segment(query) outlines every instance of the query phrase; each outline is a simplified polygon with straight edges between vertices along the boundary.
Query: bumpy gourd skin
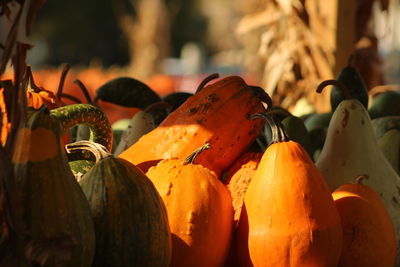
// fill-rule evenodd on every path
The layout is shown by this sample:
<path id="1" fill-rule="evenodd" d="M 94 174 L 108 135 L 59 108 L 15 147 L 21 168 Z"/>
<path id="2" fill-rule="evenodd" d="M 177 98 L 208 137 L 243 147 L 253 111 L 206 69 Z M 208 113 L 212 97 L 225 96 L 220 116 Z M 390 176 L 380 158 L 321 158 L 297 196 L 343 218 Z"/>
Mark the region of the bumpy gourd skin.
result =
<path id="1" fill-rule="evenodd" d="M 331 195 L 326 183 L 307 153 L 299 144 L 292 141 L 274 143 L 269 146 L 264 154 L 247 190 L 238 227 L 236 244 L 241 266 L 277 266 L 281 267 L 290 266 L 337 266 L 341 250 L 342 238 L 341 234 L 342 230 L 339 217 Z"/>
<path id="2" fill-rule="evenodd" d="M 111 156 L 100 160 L 79 182 L 90 204 L 94 220 L 96 233 L 96 251 L 93 266 L 116 267 L 132 266 L 151 267 L 168 267 L 171 257 L 171 238 L 166 210 L 161 198 L 151 181 L 135 166 L 125 160 Z"/>
<path id="3" fill-rule="evenodd" d="M 94 227 L 88 203 L 79 185 L 76 181 L 70 169 L 60 141 L 60 125 L 58 121 L 50 116 L 47 110 L 40 110 L 30 114 L 26 125 L 17 131 L 16 146 L 12 159 L 16 181 L 23 207 L 23 221 L 26 225 L 28 233 L 33 240 L 41 240 L 65 236 L 71 238 L 72 246 L 70 258 L 64 259 L 58 256 L 55 251 L 51 252 L 48 261 L 45 266 L 67 266 L 74 267 L 78 266 L 87 267 L 91 266 L 94 254 L 95 242 Z"/>
<path id="4" fill-rule="evenodd" d="M 260 120 L 251 120 L 251 114 L 265 111 L 262 103 L 245 82 L 239 76 L 231 76 L 207 86 L 193 96 L 188 98 L 182 105 L 173 112 L 155 129 L 142 137 L 119 156 L 131 162 L 146 172 L 148 168 L 155 165 L 162 159 L 177 158 L 183 160 L 194 150 L 208 142 L 212 146 L 197 157 L 196 162 L 213 171 L 218 175 L 233 163 L 251 142 L 255 140 L 262 129 L 264 123 Z"/>
<path id="5" fill-rule="evenodd" d="M 93 132 L 93 142 L 99 143 L 106 147 L 107 150 L 111 151 L 112 147 L 112 137 L 113 139 L 112 129 L 111 125 L 108 119 L 102 110 L 95 106 L 90 104 L 73 104 L 54 109 L 50 111 L 51 116 L 56 117 L 60 122 L 62 126 L 62 132 L 66 133 L 70 128 L 79 124 L 87 124 Z"/>
<path id="6" fill-rule="evenodd" d="M 175 159 L 164 160 L 155 166 L 150 168 L 146 174 L 154 184 L 161 196 L 166 206 L 172 235 L 172 254 L 171 267 L 191 266 L 192 267 L 217 267 L 222 266 L 227 257 L 231 240 L 233 221 L 233 212 L 232 201 L 227 189 L 217 178 L 215 173 L 200 165 L 187 163 L 183 161 Z"/>

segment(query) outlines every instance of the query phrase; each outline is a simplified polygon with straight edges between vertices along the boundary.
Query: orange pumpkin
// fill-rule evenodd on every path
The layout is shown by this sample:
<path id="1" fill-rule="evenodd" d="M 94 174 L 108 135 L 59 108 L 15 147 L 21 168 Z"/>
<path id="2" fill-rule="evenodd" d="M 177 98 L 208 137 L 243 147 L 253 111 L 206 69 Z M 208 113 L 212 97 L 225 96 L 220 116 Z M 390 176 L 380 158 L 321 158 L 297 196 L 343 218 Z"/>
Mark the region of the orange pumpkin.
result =
<path id="1" fill-rule="evenodd" d="M 118 156 L 125 159 L 147 172 L 148 168 L 155 165 L 162 159 L 177 158 L 182 160 L 194 150 L 208 142 L 212 147 L 199 155 L 196 162 L 213 171 L 219 176 L 222 170 L 226 169 L 247 147 L 258 135 L 262 129 L 264 123 L 260 120 L 251 120 L 249 115 L 264 111 L 264 107 L 252 88 L 245 83 L 243 79 L 237 76 L 230 76 L 205 87 L 199 92 L 185 101 L 182 105 L 169 115 L 157 128 L 145 135 L 125 151 Z"/>
<path id="2" fill-rule="evenodd" d="M 229 191 L 232 198 L 234 211 L 234 221 L 236 226 L 239 219 L 242 208 L 245 193 L 251 180 L 255 173 L 262 156 L 262 153 L 249 151 L 241 155 L 232 165 L 228 170 L 226 174 L 226 180 L 224 181 Z"/>
<path id="3" fill-rule="evenodd" d="M 227 189 L 217 178 L 214 172 L 200 165 L 176 159 L 162 160 L 155 166 L 150 168 L 146 174 L 151 180 L 160 194 L 166 206 L 172 238 L 172 258 L 170 266 L 175 267 L 189 266 L 194 267 L 212 267 L 222 266 L 228 254 L 232 234 L 233 216 L 232 202 Z"/>
<path id="4" fill-rule="evenodd" d="M 343 247 L 339 265 L 343 267 L 362 266 L 376 266 L 385 267 L 394 266 L 396 257 L 396 238 L 393 224 L 389 215 L 379 195 L 370 187 L 362 184 L 359 178 L 355 184 L 345 184 L 336 189 L 332 194 L 340 216 L 343 228 Z"/>
<path id="5" fill-rule="evenodd" d="M 280 123 L 267 117 L 270 122 L 273 135 L 271 144 L 266 150 L 250 183 L 245 195 L 244 204 L 238 226 L 236 240 L 237 253 L 242 267 L 277 266 L 281 267 L 290 266 L 329 266 L 336 267 L 340 256 L 342 240 L 340 219 L 331 194 L 323 177 L 314 164 L 305 149 L 299 144 L 288 139 Z"/>

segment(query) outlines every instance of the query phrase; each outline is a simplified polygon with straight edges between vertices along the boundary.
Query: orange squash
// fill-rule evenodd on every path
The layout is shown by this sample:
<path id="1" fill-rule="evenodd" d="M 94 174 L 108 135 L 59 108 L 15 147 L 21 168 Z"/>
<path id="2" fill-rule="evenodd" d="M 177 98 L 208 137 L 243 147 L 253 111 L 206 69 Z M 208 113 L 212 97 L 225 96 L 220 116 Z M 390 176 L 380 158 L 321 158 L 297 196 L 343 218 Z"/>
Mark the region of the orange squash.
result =
<path id="1" fill-rule="evenodd" d="M 230 193 L 232 200 L 234 211 L 234 221 L 236 225 L 239 220 L 244 198 L 245 193 L 251 180 L 255 173 L 262 156 L 262 153 L 249 151 L 241 155 L 232 165 L 227 171 L 226 176 L 224 183 L 227 187 Z"/>
<path id="2" fill-rule="evenodd" d="M 213 171 L 219 176 L 222 170 L 230 166 L 233 162 L 259 134 L 264 124 L 261 120 L 251 120 L 250 116 L 255 113 L 264 111 L 263 104 L 255 92 L 254 88 L 246 84 L 243 79 L 237 76 L 229 76 L 203 88 L 200 92 L 189 98 L 177 109 L 169 115 L 157 128 L 145 135 L 125 151 L 118 156 L 126 159 L 146 172 L 148 168 L 155 165 L 162 159 L 177 158 L 182 160 L 194 150 L 208 142 L 212 146 L 197 157 L 197 163 Z"/>
<path id="3" fill-rule="evenodd" d="M 343 228 L 343 246 L 339 266 L 345 267 L 360 266 L 376 266 L 385 267 L 394 266 L 396 257 L 396 238 L 393 224 L 389 215 L 379 195 L 370 187 L 362 184 L 359 178 L 355 184 L 345 184 L 336 189 L 332 194 L 340 216 Z"/>
<path id="4" fill-rule="evenodd" d="M 240 259 L 240 266 L 244 267 L 251 266 L 277 266 L 281 267 L 290 266 L 329 266 L 336 267 L 340 256 L 342 240 L 340 219 L 331 194 L 323 177 L 314 164 L 305 149 L 298 143 L 288 140 L 282 126 L 278 121 L 266 117 L 269 121 L 272 131 L 272 143 L 266 150 L 250 183 L 245 195 L 244 204 L 238 226 L 236 240 L 237 254 Z"/>
<path id="5" fill-rule="evenodd" d="M 213 267 L 222 266 L 227 257 L 229 249 L 232 234 L 233 214 L 232 201 L 227 189 L 217 178 L 214 172 L 200 165 L 177 159 L 169 159 L 160 161 L 156 166 L 150 168 L 146 174 L 151 180 L 160 194 L 166 206 L 172 239 L 172 258 L 170 266 L 175 267 L 191 266 L 192 267 Z"/>

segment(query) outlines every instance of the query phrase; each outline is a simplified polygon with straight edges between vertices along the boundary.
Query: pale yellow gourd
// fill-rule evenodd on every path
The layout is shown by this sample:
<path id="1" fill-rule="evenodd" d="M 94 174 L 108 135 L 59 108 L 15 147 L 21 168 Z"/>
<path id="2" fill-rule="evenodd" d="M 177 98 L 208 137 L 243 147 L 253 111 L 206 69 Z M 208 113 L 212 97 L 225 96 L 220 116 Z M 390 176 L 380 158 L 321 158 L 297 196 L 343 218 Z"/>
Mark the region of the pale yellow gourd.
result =
<path id="1" fill-rule="evenodd" d="M 400 240 L 400 178 L 389 162 L 379 148 L 377 139 L 372 127 L 370 118 L 367 111 L 359 101 L 354 99 L 348 99 L 342 101 L 334 112 L 328 128 L 327 136 L 321 154 L 316 163 L 317 166 L 326 179 L 331 191 L 346 183 L 351 183 L 355 176 L 364 175 L 368 178 L 364 179 L 364 184 L 373 188 L 381 197 L 389 213 L 395 228 L 397 243 L 397 264 L 400 264 L 399 238 Z"/>
<path id="2" fill-rule="evenodd" d="M 400 161 L 400 130 L 396 129 L 392 129 L 392 130 L 387 131 L 383 136 L 378 139 L 378 143 L 379 147 L 391 165 L 397 173 L 398 174 L 400 173 L 400 169 L 399 165 Z"/>

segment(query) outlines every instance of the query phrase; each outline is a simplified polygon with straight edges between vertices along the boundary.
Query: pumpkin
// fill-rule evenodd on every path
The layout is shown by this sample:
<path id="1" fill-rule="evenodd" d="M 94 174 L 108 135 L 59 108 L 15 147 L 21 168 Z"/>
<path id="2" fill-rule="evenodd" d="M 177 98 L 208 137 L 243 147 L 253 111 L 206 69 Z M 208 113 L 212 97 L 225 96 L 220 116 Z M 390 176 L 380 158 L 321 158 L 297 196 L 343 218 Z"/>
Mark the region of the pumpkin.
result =
<path id="1" fill-rule="evenodd" d="M 17 197 L 22 201 L 23 211 L 23 219 L 29 236 L 34 240 L 38 241 L 67 235 L 74 245 L 71 249 L 71 257 L 64 263 L 57 255 L 57 250 L 50 250 L 46 266 L 91 266 L 95 247 L 95 240 L 94 227 L 88 202 L 79 185 L 75 179 L 70 169 L 60 141 L 61 127 L 59 121 L 50 115 L 48 110 L 43 107 L 37 111 L 33 111 L 29 114 L 25 125 L 18 130 L 15 142 L 17 145 L 12 156 L 12 162 L 14 166 L 15 182 L 20 193 Z"/>
<path id="2" fill-rule="evenodd" d="M 244 196 L 250 182 L 257 168 L 262 156 L 262 153 L 249 151 L 243 154 L 231 165 L 227 171 L 226 175 L 226 179 L 224 182 L 228 189 L 232 198 L 234 211 L 234 221 L 236 226 L 239 219 L 242 208 Z"/>
<path id="3" fill-rule="evenodd" d="M 166 206 L 172 238 L 172 254 L 171 267 L 191 266 L 192 267 L 206 267 L 222 266 L 227 257 L 231 240 L 233 220 L 233 214 L 232 201 L 228 191 L 224 185 L 218 180 L 214 172 L 201 165 L 192 163 L 189 156 L 186 160 L 172 159 L 161 160 L 156 166 L 151 167 L 146 174 L 154 184 L 161 196 Z M 200 153 L 193 153 L 192 158 L 196 155 Z"/>
<path id="4" fill-rule="evenodd" d="M 250 115 L 254 113 L 264 111 L 263 104 L 254 92 L 261 92 L 267 94 L 262 90 L 256 90 L 245 83 L 243 79 L 238 76 L 229 76 L 210 85 L 206 86 L 196 94 L 188 99 L 165 119 L 158 127 L 143 136 L 135 143 L 118 156 L 133 163 L 146 172 L 150 167 L 156 165 L 161 159 L 177 158 L 182 160 L 193 151 L 206 143 L 210 143 L 211 148 L 203 152 L 197 157 L 196 162 L 213 171 L 219 176 L 223 170 L 230 166 L 237 157 L 255 140 L 262 129 L 263 125 L 262 120 L 251 120 Z"/>
<path id="5" fill-rule="evenodd" d="M 342 185 L 333 192 L 333 197 L 339 213 L 343 229 L 343 246 L 339 266 L 345 267 L 360 266 L 377 266 L 384 267 L 394 266 L 396 257 L 396 239 L 394 227 L 388 212 L 380 196 L 369 186 L 362 184 L 361 179 L 369 179 L 365 176 L 360 176 L 355 183 Z"/>
<path id="6" fill-rule="evenodd" d="M 262 266 L 337 266 L 340 256 L 342 240 L 342 230 L 338 213 L 325 180 L 312 161 L 306 150 L 296 142 L 288 140 L 285 132 L 279 121 L 262 114 L 269 121 L 272 131 L 272 143 L 265 151 L 254 175 L 245 194 L 244 203 L 238 225 L 236 239 L 237 254 L 242 267 L 251 266 L 257 267 Z"/>
<path id="7" fill-rule="evenodd" d="M 171 238 L 166 210 L 162 200 L 154 186 L 142 171 L 128 161 L 112 156 L 102 145 L 87 141 L 79 141 L 79 145 L 84 149 L 90 151 L 96 155 L 96 164 L 80 179 L 80 184 L 90 204 L 95 226 L 96 240 L 96 249 L 93 266 L 98 266 L 114 267 L 118 266 L 165 267 L 169 266 L 171 255 Z"/>

